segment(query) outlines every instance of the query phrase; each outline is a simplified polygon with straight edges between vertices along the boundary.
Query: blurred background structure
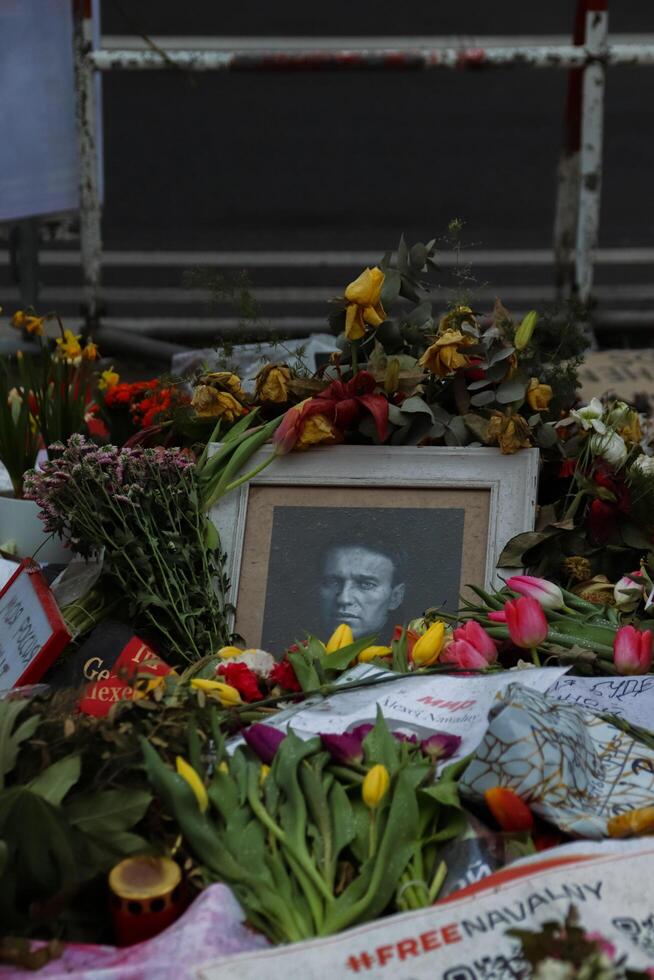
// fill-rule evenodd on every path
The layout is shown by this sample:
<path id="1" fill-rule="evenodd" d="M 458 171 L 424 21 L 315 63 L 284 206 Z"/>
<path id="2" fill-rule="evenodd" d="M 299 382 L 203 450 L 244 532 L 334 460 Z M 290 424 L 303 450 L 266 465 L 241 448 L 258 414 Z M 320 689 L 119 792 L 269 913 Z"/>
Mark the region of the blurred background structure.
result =
<path id="1" fill-rule="evenodd" d="M 476 282 L 475 306 L 489 309 L 496 294 L 515 313 L 553 303 L 558 295 L 553 243 L 559 161 L 566 144 L 568 70 L 519 67 L 492 70 L 240 71 L 191 72 L 174 65 L 163 71 L 103 71 L 101 104 L 104 180 L 101 323 L 110 346 L 122 329 L 132 337 L 159 339 L 152 356 L 242 333 L 241 272 L 246 269 L 257 312 L 247 324 L 253 333 L 297 336 L 326 328 L 327 302 L 366 266 L 397 245 L 401 232 L 411 242 L 444 235 L 450 218 L 461 217 Z M 181 6 L 171 0 L 101 0 L 98 43 L 103 50 L 177 51 L 189 48 L 249 52 L 269 48 L 337 50 L 452 46 L 493 49 L 506 45 L 570 45 L 578 0 L 552 0 L 547 4 L 461 0 L 458 4 L 332 0 L 327 4 L 241 2 L 228 8 L 203 0 Z M 606 76 L 601 214 L 593 284 L 593 323 L 600 346 L 652 346 L 654 283 L 654 215 L 650 185 L 654 164 L 654 66 L 609 66 Z M 76 215 L 0 224 L 0 300 L 7 313 L 33 295 L 41 311 L 55 308 L 68 320 L 84 313 L 84 298 Z M 609 43 L 654 46 L 654 5 L 648 0 L 609 2 Z M 445 303 L 455 257 L 447 249 L 441 254 Z M 218 295 L 212 296 L 198 268 L 218 270 Z M 48 154 L 47 137 L 33 153 Z"/>

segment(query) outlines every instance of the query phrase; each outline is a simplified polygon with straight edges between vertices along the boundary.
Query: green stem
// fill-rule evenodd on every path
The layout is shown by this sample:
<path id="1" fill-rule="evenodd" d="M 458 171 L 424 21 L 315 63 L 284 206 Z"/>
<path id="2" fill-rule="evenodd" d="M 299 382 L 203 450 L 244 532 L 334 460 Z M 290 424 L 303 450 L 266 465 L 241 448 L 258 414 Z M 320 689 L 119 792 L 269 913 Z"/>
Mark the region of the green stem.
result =
<path id="1" fill-rule="evenodd" d="M 428 900 L 429 904 L 433 904 L 435 901 L 445 880 L 447 873 L 447 866 L 444 861 L 441 861 L 437 869 L 428 894 Z"/>
<path id="2" fill-rule="evenodd" d="M 351 354 L 352 372 L 353 378 L 358 372 L 359 367 L 358 362 L 358 341 L 352 340 L 350 342 Z"/>
<path id="3" fill-rule="evenodd" d="M 535 666 L 540 667 L 541 664 L 538 653 L 538 648 L 534 646 L 531 650 L 531 655 L 532 661 Z"/>

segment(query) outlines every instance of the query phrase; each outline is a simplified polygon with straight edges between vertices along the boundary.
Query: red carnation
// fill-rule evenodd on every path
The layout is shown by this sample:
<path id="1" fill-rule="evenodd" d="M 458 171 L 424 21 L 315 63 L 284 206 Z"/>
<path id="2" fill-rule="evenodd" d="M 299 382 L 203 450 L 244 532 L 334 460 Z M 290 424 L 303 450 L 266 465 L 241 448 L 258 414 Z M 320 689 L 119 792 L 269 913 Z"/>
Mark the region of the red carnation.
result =
<path id="1" fill-rule="evenodd" d="M 279 685 L 282 689 L 299 693 L 302 689 L 298 681 L 291 663 L 287 660 L 283 660 L 274 666 L 269 676 L 269 679 L 272 685 Z"/>
<path id="2" fill-rule="evenodd" d="M 225 679 L 225 682 L 235 688 L 246 702 L 255 702 L 263 699 L 263 695 L 259 687 L 257 676 L 246 664 L 240 663 L 235 664 L 224 664 L 219 667 L 217 673 Z"/>

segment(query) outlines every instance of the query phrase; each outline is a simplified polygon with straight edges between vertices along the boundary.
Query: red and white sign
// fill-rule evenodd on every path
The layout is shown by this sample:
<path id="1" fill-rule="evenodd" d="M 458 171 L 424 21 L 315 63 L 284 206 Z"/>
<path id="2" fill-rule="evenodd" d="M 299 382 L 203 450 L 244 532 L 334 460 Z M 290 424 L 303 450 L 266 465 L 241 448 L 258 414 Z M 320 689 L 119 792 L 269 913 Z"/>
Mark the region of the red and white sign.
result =
<path id="1" fill-rule="evenodd" d="M 36 564 L 27 558 L 18 566 L 17 570 L 0 591 L 0 690 L 37 683 L 67 645 L 71 638 L 52 593 Z"/>

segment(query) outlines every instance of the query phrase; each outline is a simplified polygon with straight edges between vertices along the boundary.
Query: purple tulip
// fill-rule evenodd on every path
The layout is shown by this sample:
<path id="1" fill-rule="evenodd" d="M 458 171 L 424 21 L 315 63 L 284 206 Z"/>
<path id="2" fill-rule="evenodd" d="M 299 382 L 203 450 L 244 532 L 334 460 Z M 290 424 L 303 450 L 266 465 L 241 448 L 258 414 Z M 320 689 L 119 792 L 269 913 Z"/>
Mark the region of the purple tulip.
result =
<path id="1" fill-rule="evenodd" d="M 363 761 L 363 755 L 362 738 L 353 732 L 352 733 L 334 734 L 321 734 L 320 737 L 324 746 L 330 753 L 335 761 L 342 764 L 347 765 L 354 763 L 358 764 Z"/>
<path id="2" fill-rule="evenodd" d="M 434 762 L 441 761 L 450 757 L 458 750 L 462 740 L 460 736 L 450 734 L 443 732 L 437 732 L 421 742 L 421 750 L 425 754 Z"/>
<path id="3" fill-rule="evenodd" d="M 243 732 L 243 736 L 248 745 L 265 764 L 271 764 L 279 746 L 286 736 L 286 733 L 266 724 L 260 723 L 255 723 L 248 728 Z"/>
<path id="4" fill-rule="evenodd" d="M 375 726 L 370 723 L 366 723 L 355 727 L 352 731 L 351 734 L 355 736 L 360 740 L 363 741 L 370 731 L 372 731 Z"/>

